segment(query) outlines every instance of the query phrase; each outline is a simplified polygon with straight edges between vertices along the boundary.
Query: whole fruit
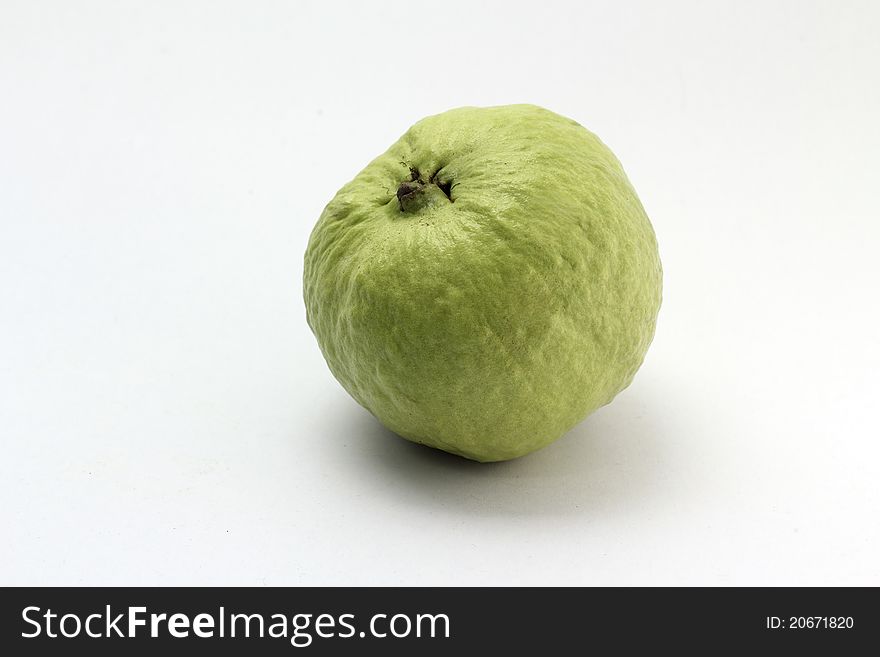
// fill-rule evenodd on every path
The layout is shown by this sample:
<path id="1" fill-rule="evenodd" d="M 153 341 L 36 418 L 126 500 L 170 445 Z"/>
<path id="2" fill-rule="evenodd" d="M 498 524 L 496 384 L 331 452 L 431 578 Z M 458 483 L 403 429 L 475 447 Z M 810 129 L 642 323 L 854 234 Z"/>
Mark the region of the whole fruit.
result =
<path id="1" fill-rule="evenodd" d="M 307 318 L 331 371 L 351 395 L 387 427 L 404 438 L 480 461 L 517 458 L 550 443 L 630 384 L 652 340 L 661 299 L 662 270 L 653 229 L 618 160 L 598 138 L 574 121 L 533 105 L 510 106 L 456 109 L 419 121 L 334 196 L 315 226 L 305 255 L 304 290 Z"/>

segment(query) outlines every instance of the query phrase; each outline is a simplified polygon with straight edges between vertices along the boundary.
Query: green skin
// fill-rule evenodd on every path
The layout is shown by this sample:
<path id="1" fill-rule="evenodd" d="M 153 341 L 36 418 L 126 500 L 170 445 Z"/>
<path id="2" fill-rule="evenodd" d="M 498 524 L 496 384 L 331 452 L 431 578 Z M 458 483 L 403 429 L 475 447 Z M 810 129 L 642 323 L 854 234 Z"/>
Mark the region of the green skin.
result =
<path id="1" fill-rule="evenodd" d="M 522 456 L 549 444 L 629 385 L 651 342 L 661 299 L 662 273 L 654 231 L 618 160 L 598 138 L 574 121 L 533 105 L 455 109 L 420 121 L 336 194 L 315 225 L 305 256 L 304 293 L 308 321 L 333 374 L 348 392 L 387 427 L 404 438 L 480 461 L 498 461 Z"/>

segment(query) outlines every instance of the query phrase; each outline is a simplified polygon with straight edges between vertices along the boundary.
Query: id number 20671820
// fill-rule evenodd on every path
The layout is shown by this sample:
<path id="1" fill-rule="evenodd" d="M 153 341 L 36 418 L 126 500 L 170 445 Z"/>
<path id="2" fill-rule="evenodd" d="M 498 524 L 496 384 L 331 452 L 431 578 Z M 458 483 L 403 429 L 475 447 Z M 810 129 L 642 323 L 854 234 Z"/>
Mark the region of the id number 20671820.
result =
<path id="1" fill-rule="evenodd" d="M 828 630 L 841 629 L 852 629 L 854 624 L 854 617 L 846 616 L 793 616 L 789 617 L 767 616 L 766 621 L 766 629 L 824 629 Z"/>

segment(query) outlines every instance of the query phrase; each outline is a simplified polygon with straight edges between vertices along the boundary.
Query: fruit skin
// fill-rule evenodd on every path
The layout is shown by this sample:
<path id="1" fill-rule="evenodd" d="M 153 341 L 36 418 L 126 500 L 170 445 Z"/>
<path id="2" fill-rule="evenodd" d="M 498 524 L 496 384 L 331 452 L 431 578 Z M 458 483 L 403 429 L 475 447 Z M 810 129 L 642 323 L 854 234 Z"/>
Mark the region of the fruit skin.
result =
<path id="1" fill-rule="evenodd" d="M 305 254 L 304 295 L 308 321 L 332 372 L 348 392 L 387 427 L 407 439 L 480 461 L 509 460 L 546 446 L 630 384 L 652 340 L 661 299 L 662 271 L 654 231 L 618 160 L 599 139 L 576 122 L 534 105 L 512 105 L 486 108 L 463 107 L 421 120 L 340 190 L 324 210 L 313 231 Z"/>

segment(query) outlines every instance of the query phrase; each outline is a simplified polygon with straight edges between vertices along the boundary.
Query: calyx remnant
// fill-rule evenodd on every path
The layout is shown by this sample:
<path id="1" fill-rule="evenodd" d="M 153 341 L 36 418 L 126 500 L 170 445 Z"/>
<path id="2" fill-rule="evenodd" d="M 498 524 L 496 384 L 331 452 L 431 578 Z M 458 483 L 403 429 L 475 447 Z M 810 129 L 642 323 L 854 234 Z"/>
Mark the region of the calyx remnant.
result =
<path id="1" fill-rule="evenodd" d="M 401 212 L 413 212 L 431 203 L 433 198 L 439 196 L 435 192 L 439 190 L 451 203 L 451 183 L 447 181 L 443 182 L 437 180 L 435 173 L 425 182 L 417 169 L 410 168 L 411 178 L 400 183 L 396 193 Z"/>

